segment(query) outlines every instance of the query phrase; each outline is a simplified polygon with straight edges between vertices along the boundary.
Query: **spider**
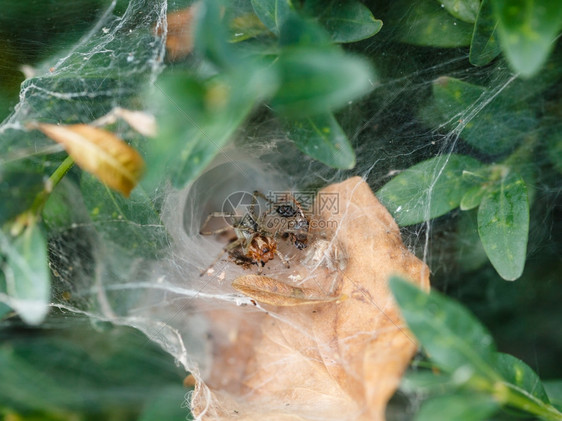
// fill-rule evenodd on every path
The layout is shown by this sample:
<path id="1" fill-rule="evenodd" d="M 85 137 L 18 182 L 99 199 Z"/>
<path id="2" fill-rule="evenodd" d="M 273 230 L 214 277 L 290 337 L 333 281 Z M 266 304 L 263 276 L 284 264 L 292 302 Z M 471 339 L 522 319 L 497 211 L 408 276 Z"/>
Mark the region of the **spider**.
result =
<path id="1" fill-rule="evenodd" d="M 286 267 L 290 267 L 288 261 L 279 251 L 277 247 L 277 238 L 288 239 L 300 250 L 306 247 L 308 236 L 309 221 L 298 201 L 290 194 L 290 200 L 293 204 L 273 202 L 259 191 L 254 191 L 248 213 L 243 216 L 230 214 L 223 212 L 214 212 L 210 213 L 202 226 L 201 235 L 216 235 L 232 230 L 236 236 L 223 249 L 221 253 L 205 271 L 201 272 L 201 276 L 208 272 L 226 252 L 236 263 L 247 268 L 254 264 L 258 266 L 258 273 L 261 274 L 262 269 L 268 261 L 273 260 L 276 254 Z M 203 229 L 211 219 L 217 217 L 230 218 L 233 224 L 213 231 L 204 231 Z M 276 214 L 288 222 L 283 226 L 271 231 L 275 224 L 268 223 L 266 227 L 266 219 Z M 258 198 L 262 198 L 272 205 L 271 209 L 257 216 L 255 208 L 258 202 Z"/>

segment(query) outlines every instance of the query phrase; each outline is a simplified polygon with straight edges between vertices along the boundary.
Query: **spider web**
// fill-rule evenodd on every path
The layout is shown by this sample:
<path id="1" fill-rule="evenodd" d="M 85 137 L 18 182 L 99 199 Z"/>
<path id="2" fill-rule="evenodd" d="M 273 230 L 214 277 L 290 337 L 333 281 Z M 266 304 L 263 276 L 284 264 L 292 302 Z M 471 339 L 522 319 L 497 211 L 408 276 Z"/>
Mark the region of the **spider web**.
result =
<path id="1" fill-rule="evenodd" d="M 52 229 L 49 251 L 53 276 L 53 308 L 137 328 L 171 354 L 186 370 L 205 376 L 213 364 L 212 342 L 207 336 L 209 322 L 207 314 L 214 310 L 228 308 L 234 313 L 248 313 L 265 310 L 229 287 L 232 280 L 248 272 L 223 258 L 213 268 L 214 276 L 199 276 L 221 252 L 222 242 L 198 234 L 208 213 L 222 210 L 225 200 L 234 192 L 311 192 L 354 175 L 361 175 L 375 191 L 400 172 L 425 159 L 441 156 L 435 180 L 452 153 L 468 153 L 493 163 L 497 156 L 486 157 L 462 139 L 462 131 L 496 98 L 509 92 L 520 95 L 519 103 L 541 100 L 527 82 L 520 81 L 501 60 L 484 69 L 470 66 L 467 51 L 454 49 L 426 58 L 416 48 L 403 45 L 399 52 L 386 44 L 368 40 L 355 47 L 375 58 L 381 82 L 371 97 L 350 105 L 337 114 L 357 153 L 357 166 L 351 171 L 334 170 L 302 155 L 288 138 L 286 133 L 268 111 L 259 111 L 231 144 L 198 179 L 181 191 L 163 187 L 151 196 L 137 188 L 128 205 L 122 202 L 103 219 L 96 219 L 97 197 L 80 199 L 83 186 L 95 186 L 97 182 L 85 174 L 65 181 L 59 186 L 61 199 L 74 209 L 70 218 Z M 44 137 L 24 129 L 28 121 L 90 123 L 117 107 L 139 109 L 139 91 L 149 91 L 162 71 L 166 34 L 166 0 L 132 0 L 121 17 L 114 14 L 116 0 L 111 2 L 88 33 L 68 51 L 36 68 L 36 75 L 22 83 L 19 104 L 0 127 L 0 135 L 8 154 L 1 161 L 33 160 L 53 169 L 61 162 L 61 149 Z M 436 220 L 402 229 L 403 238 L 408 248 L 429 265 L 436 282 L 445 287 L 471 268 L 462 265 L 485 264 L 485 257 L 476 239 L 467 237 L 474 229 L 462 230 L 467 216 L 455 211 Z M 434 80 L 444 75 L 462 80 L 479 81 L 488 88 L 464 110 L 439 122 L 438 129 L 428 128 L 427 119 L 440 118 L 423 105 L 431 93 Z M 142 141 L 123 125 L 115 126 L 116 133 L 143 150 Z M 408 57 L 403 67 L 391 68 L 383 54 Z M 531 234 L 531 253 L 536 252 L 542 238 L 551 234 L 545 230 Z M 515 135 L 541 135 L 540 128 L 521 129 L 513 123 Z M 546 211 L 553 207 L 551 190 L 532 193 L 547 198 L 542 207 Z M 104 204 L 118 197 L 98 186 Z M 273 276 L 284 269 L 278 263 L 268 265 L 267 275 Z M 162 207 L 160 218 L 145 210 L 155 203 Z M 458 260 L 470 248 L 471 259 Z M 510 125 L 518 115 L 504 117 Z M 429 216 L 430 203 L 423 202 Z"/>

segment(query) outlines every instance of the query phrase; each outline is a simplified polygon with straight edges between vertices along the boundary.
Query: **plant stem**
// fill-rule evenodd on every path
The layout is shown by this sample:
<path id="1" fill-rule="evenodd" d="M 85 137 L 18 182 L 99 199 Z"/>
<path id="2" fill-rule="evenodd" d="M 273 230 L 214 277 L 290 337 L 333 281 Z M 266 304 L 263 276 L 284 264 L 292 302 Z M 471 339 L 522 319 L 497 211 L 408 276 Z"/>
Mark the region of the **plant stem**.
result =
<path id="1" fill-rule="evenodd" d="M 562 413 L 557 410 L 556 408 L 551 405 L 547 404 L 515 386 L 515 385 L 507 383 L 509 384 L 504 384 L 507 390 L 506 400 L 504 402 L 505 404 L 510 406 L 538 416 L 545 420 L 560 421 L 562 420 Z"/>
<path id="2" fill-rule="evenodd" d="M 68 156 L 57 168 L 50 177 L 49 180 L 52 184 L 53 189 L 61 180 L 72 167 L 74 165 L 74 161 L 72 157 Z"/>
<path id="3" fill-rule="evenodd" d="M 30 213 L 34 215 L 38 215 L 42 210 L 50 195 L 53 190 L 72 167 L 74 165 L 74 161 L 71 156 L 67 156 L 67 157 L 56 169 L 51 175 L 45 187 L 36 197 L 30 209 Z"/>

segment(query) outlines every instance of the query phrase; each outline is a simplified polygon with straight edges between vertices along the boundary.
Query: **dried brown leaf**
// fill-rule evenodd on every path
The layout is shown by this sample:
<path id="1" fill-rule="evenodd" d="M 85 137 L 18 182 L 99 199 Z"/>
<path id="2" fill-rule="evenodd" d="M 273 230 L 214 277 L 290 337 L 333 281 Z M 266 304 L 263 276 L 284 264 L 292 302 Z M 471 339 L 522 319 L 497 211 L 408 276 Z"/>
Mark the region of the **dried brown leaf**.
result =
<path id="1" fill-rule="evenodd" d="M 144 136 L 151 137 L 155 136 L 157 129 L 156 120 L 154 116 L 144 112 L 125 109 L 120 107 L 116 107 L 106 115 L 90 123 L 91 126 L 98 127 L 116 123 L 119 118 L 123 120 L 134 130 Z"/>
<path id="2" fill-rule="evenodd" d="M 84 124 L 68 125 L 37 124 L 33 126 L 55 141 L 63 145 L 67 152 L 82 169 L 95 175 L 99 180 L 128 197 L 131 191 L 137 184 L 144 169 L 144 162 L 141 156 L 137 151 L 111 132 Z"/>
<path id="3" fill-rule="evenodd" d="M 258 301 L 264 303 L 277 306 L 294 306 L 312 304 L 316 304 L 340 300 L 344 297 L 338 296 L 320 296 L 317 290 L 310 288 L 304 288 L 292 286 L 270 277 L 255 275 L 247 275 L 237 278 L 232 284 L 233 288 Z"/>
<path id="4" fill-rule="evenodd" d="M 167 36 L 166 41 L 167 59 L 173 62 L 180 60 L 186 57 L 192 52 L 194 44 L 192 34 L 192 24 L 195 12 L 195 6 L 190 6 L 190 7 L 167 14 Z"/>
<path id="5" fill-rule="evenodd" d="M 156 120 L 154 116 L 150 114 L 140 111 L 134 111 L 121 108 L 117 108 L 115 111 L 116 115 L 124 120 L 136 131 L 144 136 L 153 137 L 156 135 Z"/>
<path id="6" fill-rule="evenodd" d="M 384 420 L 385 407 L 417 347 L 413 336 L 407 329 L 386 282 L 394 274 L 410 280 L 424 289 L 429 289 L 429 271 L 426 265 L 409 252 L 402 242 L 397 224 L 361 178 L 355 177 L 344 182 L 332 185 L 320 191 L 317 197 L 317 204 L 329 196 L 337 198 L 337 210 L 326 205 L 315 217 L 322 221 L 333 221 L 325 231 L 312 231 L 308 249 L 302 251 L 299 263 L 297 255 L 283 278 L 278 272 L 275 278 L 290 285 L 290 279 L 299 279 L 299 287 L 311 294 L 330 296 L 347 296 L 346 300 L 302 306 L 276 306 L 266 313 L 242 311 L 235 313 L 232 309 L 214 310 L 208 313 L 212 328 L 208 335 L 215 339 L 211 372 L 203 378 L 198 377 L 192 404 L 193 413 L 205 419 L 275 420 Z M 337 261 L 323 261 L 324 257 Z"/>

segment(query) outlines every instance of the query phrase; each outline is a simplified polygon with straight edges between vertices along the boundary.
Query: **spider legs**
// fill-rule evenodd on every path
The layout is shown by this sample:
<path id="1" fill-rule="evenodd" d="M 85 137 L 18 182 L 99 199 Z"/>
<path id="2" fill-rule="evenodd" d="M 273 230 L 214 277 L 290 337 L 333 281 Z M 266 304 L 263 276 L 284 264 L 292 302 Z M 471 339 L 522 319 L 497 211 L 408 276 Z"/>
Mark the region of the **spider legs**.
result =
<path id="1" fill-rule="evenodd" d="M 200 232 L 201 235 L 217 235 L 232 229 L 232 227 L 229 223 L 227 226 L 220 228 L 216 230 L 208 231 L 204 231 L 203 228 L 208 224 L 211 219 L 220 217 L 233 219 L 237 217 L 239 218 L 239 215 L 231 214 L 223 212 L 213 212 L 208 215 L 206 219 L 202 225 L 202 228 Z"/>

